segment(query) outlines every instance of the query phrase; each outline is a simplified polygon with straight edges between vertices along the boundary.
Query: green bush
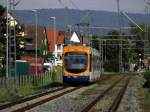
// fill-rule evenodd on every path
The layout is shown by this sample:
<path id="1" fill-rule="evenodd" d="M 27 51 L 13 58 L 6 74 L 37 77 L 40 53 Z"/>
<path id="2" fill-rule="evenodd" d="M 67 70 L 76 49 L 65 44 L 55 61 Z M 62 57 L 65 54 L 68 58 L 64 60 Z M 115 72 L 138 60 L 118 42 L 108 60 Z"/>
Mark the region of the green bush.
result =
<path id="1" fill-rule="evenodd" d="M 144 79 L 146 79 L 146 81 L 143 86 L 144 87 L 149 88 L 149 92 L 150 90 L 150 70 L 146 70 L 148 71 L 144 72 Z"/>
<path id="2" fill-rule="evenodd" d="M 106 72 L 119 72 L 119 65 L 118 60 L 114 59 L 115 60 L 107 60 L 104 64 L 104 68 Z"/>
<path id="3" fill-rule="evenodd" d="M 150 70 L 146 70 L 144 73 L 144 78 L 148 81 L 150 81 Z"/>

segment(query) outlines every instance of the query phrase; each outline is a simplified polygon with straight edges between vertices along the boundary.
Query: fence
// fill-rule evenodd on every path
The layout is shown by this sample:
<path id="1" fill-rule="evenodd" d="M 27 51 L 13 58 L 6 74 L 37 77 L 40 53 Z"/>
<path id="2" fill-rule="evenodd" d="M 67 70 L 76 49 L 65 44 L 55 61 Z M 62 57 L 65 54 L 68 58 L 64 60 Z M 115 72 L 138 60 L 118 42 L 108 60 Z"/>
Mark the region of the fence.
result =
<path id="1" fill-rule="evenodd" d="M 56 70 L 54 69 L 53 71 L 44 73 L 45 74 L 38 74 L 37 76 L 33 75 L 22 76 L 12 77 L 4 78 L 0 78 L 0 101 L 8 99 L 10 99 L 10 97 L 17 97 L 24 96 L 30 94 L 34 94 L 35 92 L 42 91 L 45 89 L 47 89 L 48 85 L 52 84 L 53 83 L 62 83 L 62 75 L 61 70 L 56 69 Z M 2 98 L 6 97 L 5 98 L 5 99 Z"/>

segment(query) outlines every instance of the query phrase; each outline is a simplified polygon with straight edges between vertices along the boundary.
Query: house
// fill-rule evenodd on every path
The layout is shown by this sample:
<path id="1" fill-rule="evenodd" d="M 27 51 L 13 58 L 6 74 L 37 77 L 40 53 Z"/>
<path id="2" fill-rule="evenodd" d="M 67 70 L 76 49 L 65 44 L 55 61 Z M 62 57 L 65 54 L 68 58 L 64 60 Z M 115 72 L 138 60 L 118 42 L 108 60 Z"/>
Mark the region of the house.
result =
<path id="1" fill-rule="evenodd" d="M 24 31 L 25 29 L 24 33 L 25 31 L 24 42 L 24 54 L 26 55 L 35 56 L 36 48 L 36 34 L 35 25 L 31 25 L 29 26 L 25 26 Z M 46 47 L 45 49 L 41 49 L 43 48 L 43 44 L 45 44 L 45 47 L 47 43 L 46 34 L 46 28 L 41 26 L 38 26 L 37 29 L 37 54 L 40 55 L 46 55 L 47 53 Z"/>
<path id="2" fill-rule="evenodd" d="M 20 54 L 20 59 L 23 60 L 27 60 L 25 61 L 29 62 L 29 73 L 33 75 L 35 75 L 36 73 L 36 66 L 37 68 L 37 74 L 39 74 L 43 73 L 44 71 L 44 56 L 47 55 L 48 51 L 47 53 L 47 43 L 46 32 L 46 28 L 41 26 L 37 26 L 37 36 L 36 37 L 36 32 L 35 28 L 36 26 L 34 25 L 27 25 L 29 26 L 24 26 L 24 30 L 25 34 L 24 39 L 24 52 L 21 56 Z M 36 38 L 37 40 L 37 48 L 36 45 Z M 37 58 L 36 55 L 36 49 L 37 51 Z M 36 61 L 37 59 L 37 63 Z"/>
<path id="3" fill-rule="evenodd" d="M 64 40 L 65 36 L 64 38 L 64 32 L 62 31 L 51 29 L 47 29 L 46 32 L 47 32 L 48 46 L 48 52 L 53 54 L 55 58 L 54 64 L 55 66 L 60 65 L 62 65 L 62 60 L 61 59 L 63 51 Z"/>

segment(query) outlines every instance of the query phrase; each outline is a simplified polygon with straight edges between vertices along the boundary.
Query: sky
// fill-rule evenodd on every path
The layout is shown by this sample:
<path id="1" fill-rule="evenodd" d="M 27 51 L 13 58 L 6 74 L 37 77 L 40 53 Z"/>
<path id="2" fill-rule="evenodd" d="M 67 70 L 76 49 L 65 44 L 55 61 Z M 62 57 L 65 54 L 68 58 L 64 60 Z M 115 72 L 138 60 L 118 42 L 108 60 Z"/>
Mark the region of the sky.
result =
<path id="1" fill-rule="evenodd" d="M 16 7 L 16 9 L 20 10 L 29 9 L 38 9 L 45 8 L 43 9 L 50 8 L 63 8 L 67 6 L 68 8 L 73 9 L 78 9 L 82 10 L 86 9 L 91 10 L 98 10 L 115 11 L 116 13 L 117 9 L 117 0 L 25 0 L 21 0 L 21 1 Z M 144 13 L 144 9 L 145 5 L 144 0 L 119 0 L 120 2 L 120 10 L 127 12 L 136 13 Z M 5 4 L 5 2 L 8 0 L 0 0 L 0 4 L 6 5 Z M 62 2 L 60 3 L 59 1 L 60 1 Z M 15 0 L 18 1 L 20 0 Z M 150 8 L 149 9 L 150 11 Z"/>

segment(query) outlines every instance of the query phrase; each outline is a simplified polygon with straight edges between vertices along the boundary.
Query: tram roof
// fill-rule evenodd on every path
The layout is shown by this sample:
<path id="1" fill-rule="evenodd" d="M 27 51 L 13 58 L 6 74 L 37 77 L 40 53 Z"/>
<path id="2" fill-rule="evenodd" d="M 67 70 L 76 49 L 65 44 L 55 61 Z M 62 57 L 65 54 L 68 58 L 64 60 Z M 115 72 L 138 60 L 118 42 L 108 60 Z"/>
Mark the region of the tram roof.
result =
<path id="1" fill-rule="evenodd" d="M 85 44 L 80 44 L 78 43 L 74 44 L 76 43 L 72 44 L 65 44 L 66 48 L 68 46 L 72 47 L 70 46 L 81 46 L 85 47 L 90 48 L 90 50 L 91 54 L 98 55 L 99 55 L 99 51 L 94 48 L 91 47 Z"/>

